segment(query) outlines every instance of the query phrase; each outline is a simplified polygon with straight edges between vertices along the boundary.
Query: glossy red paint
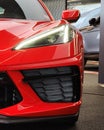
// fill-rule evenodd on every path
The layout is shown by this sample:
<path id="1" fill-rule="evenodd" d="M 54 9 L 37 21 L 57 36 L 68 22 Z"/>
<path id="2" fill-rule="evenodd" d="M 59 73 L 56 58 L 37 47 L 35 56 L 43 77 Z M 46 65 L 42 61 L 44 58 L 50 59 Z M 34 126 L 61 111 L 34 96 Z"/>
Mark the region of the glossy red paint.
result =
<path id="1" fill-rule="evenodd" d="M 72 103 L 73 102 L 67 103 L 47 103 L 41 100 L 40 99 L 32 90 L 27 83 L 22 82 L 23 76 L 20 71 L 16 70 L 12 69 L 14 70 L 8 70 L 7 72 L 10 77 L 13 81 L 17 87 L 23 98 L 23 100 L 19 103 L 10 107 L 6 108 L 0 110 L 0 114 L 2 114 L 8 116 L 14 116 L 19 117 L 17 116 L 24 117 L 34 117 L 49 116 L 68 115 L 77 113 L 79 111 L 82 100 L 81 98 L 78 102 Z M 75 64 L 80 66 L 80 62 L 82 62 L 78 59 L 81 59 L 81 55 L 78 56 L 80 57 L 73 57 L 69 62 L 69 59 L 68 58 L 62 59 L 64 60 L 57 61 L 58 63 L 51 62 L 51 65 L 50 62 L 44 63 L 44 62 L 40 64 L 40 63 L 35 65 L 35 66 L 28 65 L 28 67 L 33 68 L 44 68 L 48 67 L 65 66 L 71 66 L 75 65 Z M 25 68 L 24 66 L 23 68 Z M 81 84 L 82 86 L 82 83 Z"/>
<path id="2" fill-rule="evenodd" d="M 19 71 L 20 70 L 24 69 L 41 68 L 51 67 L 62 66 L 71 66 L 76 65 L 80 68 L 80 72 L 82 73 L 82 69 L 83 67 L 81 63 L 82 63 L 82 55 L 83 51 L 82 40 L 80 35 L 75 37 L 72 42 L 65 44 L 56 45 L 37 48 L 27 49 L 16 51 L 12 50 L 12 47 L 18 42 L 22 40 L 20 39 L 24 39 L 30 35 L 30 36 L 36 33 L 33 28 L 40 26 L 39 28 L 40 30 L 42 24 L 44 24 L 42 26 L 46 26 L 43 28 L 46 28 L 52 25 L 53 28 L 53 24 L 50 22 L 51 23 L 40 23 L 26 22 L 17 21 L 16 24 L 13 20 L 12 22 L 12 26 L 8 28 L 6 26 L 4 32 L 1 31 L 0 40 L 1 38 L 1 43 L 3 43 L 0 47 L 0 70 L 3 71 L 7 71 L 9 75 L 17 87 L 21 94 L 23 98 L 23 100 L 19 103 L 10 107 L 5 108 L 0 110 L 0 114 L 8 116 L 21 116 L 25 117 L 38 116 L 47 116 L 76 114 L 79 109 L 81 104 L 81 100 L 77 102 L 73 103 L 48 103 L 41 101 L 39 97 L 35 94 L 33 92 L 28 85 L 22 82 L 23 77 Z M 7 21 L 3 21 L 4 23 L 6 22 L 7 26 L 9 22 L 9 20 Z M 21 31 L 26 33 L 26 34 L 20 35 Z M 19 31 L 15 31 L 15 28 L 20 28 Z M 30 28 L 27 34 L 26 28 Z M 56 21 L 55 25 L 60 25 Z M 1 36 L 5 35 L 6 39 L 5 39 Z M 75 40 L 77 40 L 79 44 L 76 44 Z M 7 40 L 8 45 L 5 45 L 5 44 Z"/>
<path id="3" fill-rule="evenodd" d="M 2 21 L 1 25 L 6 25 L 5 26 L 1 26 L 1 34 L 0 37 L 2 45 L 0 47 L 0 57 L 1 55 L 0 61 L 0 65 L 3 70 L 3 66 L 12 66 L 16 65 L 17 66 L 19 65 L 24 66 L 28 64 L 30 64 L 30 67 L 28 68 L 31 68 L 31 64 L 35 64 L 45 62 L 53 62 L 57 60 L 66 59 L 70 57 L 71 58 L 80 53 L 81 53 L 81 49 L 82 47 L 80 34 L 76 34 L 75 38 L 70 42 L 66 44 L 61 44 L 57 45 L 40 47 L 36 48 L 25 49 L 16 51 L 12 50 L 13 47 L 20 42 L 30 36 L 35 35 L 42 32 L 42 31 L 47 30 L 60 25 L 65 24 L 65 22 L 64 20 L 60 21 L 44 22 L 23 21 L 19 20 L 2 20 Z M 11 28 L 9 25 L 8 27 L 10 21 L 11 23 Z M 7 36 L 5 40 L 3 36 Z M 3 31 L 2 30 L 4 28 L 5 28 Z"/>
<path id="4" fill-rule="evenodd" d="M 71 9 L 73 10 L 69 9 L 71 10 L 64 10 L 62 14 L 62 19 L 65 19 L 72 22 L 73 21 L 77 21 L 80 16 L 80 11 L 79 10 L 75 10 Z"/>
<path id="5" fill-rule="evenodd" d="M 64 24 L 69 24 L 68 22 L 64 20 L 60 20 L 54 21 L 49 12 L 49 16 L 50 16 L 52 21 L 45 22 L 43 21 L 22 20 L 10 19 L 1 19 L 0 22 L 0 44 L 1 42 L 0 49 L 0 74 L 2 73 L 6 73 L 12 81 L 15 86 L 19 92 L 21 96 L 21 101 L 20 101 L 15 104 L 10 105 L 6 107 L 0 108 L 0 115 L 11 117 L 18 117 L 22 118 L 27 117 L 27 118 L 34 117 L 34 118 L 41 117 L 48 117 L 59 116 L 74 115 L 79 112 L 81 103 L 82 103 L 83 73 L 83 40 L 81 34 L 75 30 L 74 29 L 75 35 L 71 41 L 67 43 L 63 44 L 59 44 L 48 46 L 44 46 L 40 47 L 32 48 L 17 50 L 13 50 L 13 47 L 20 43 L 22 41 L 34 35 L 42 33 L 42 32 Z M 21 70 L 28 70 L 46 68 L 64 67 L 67 66 L 71 67 L 76 66 L 78 70 L 79 77 L 78 79 L 80 82 L 79 90 L 80 90 L 79 94 L 80 96 L 78 100 L 79 101 L 59 102 L 47 102 L 42 100 L 33 90 L 28 83 L 23 81 L 24 77 L 22 73 L 21 74 Z M 44 5 L 42 2 L 42 6 L 48 11 Z M 76 14 L 73 16 L 77 16 Z M 71 28 L 70 24 L 69 27 Z M 65 17 L 66 19 L 66 14 Z"/>

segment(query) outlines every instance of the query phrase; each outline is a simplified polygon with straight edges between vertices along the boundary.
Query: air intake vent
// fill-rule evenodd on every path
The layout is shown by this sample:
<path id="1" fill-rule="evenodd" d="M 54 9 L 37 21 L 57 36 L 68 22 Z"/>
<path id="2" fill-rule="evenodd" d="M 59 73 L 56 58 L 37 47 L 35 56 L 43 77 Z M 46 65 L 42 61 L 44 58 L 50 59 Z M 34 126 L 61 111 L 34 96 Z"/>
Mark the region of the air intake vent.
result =
<path id="1" fill-rule="evenodd" d="M 10 106 L 11 106 L 21 101 L 21 97 L 15 86 L 8 75 L 6 73 L 2 72 L 1 74 L 0 72 L 0 108 L 4 108 Z"/>
<path id="2" fill-rule="evenodd" d="M 24 77 L 23 81 L 28 83 L 30 86 L 37 94 L 43 101 L 48 102 L 73 102 L 79 100 L 80 96 L 80 78 L 79 71 L 77 67 L 70 67 L 66 66 L 64 67 L 48 68 L 42 69 L 24 70 L 23 69 L 22 73 L 24 76 Z"/>

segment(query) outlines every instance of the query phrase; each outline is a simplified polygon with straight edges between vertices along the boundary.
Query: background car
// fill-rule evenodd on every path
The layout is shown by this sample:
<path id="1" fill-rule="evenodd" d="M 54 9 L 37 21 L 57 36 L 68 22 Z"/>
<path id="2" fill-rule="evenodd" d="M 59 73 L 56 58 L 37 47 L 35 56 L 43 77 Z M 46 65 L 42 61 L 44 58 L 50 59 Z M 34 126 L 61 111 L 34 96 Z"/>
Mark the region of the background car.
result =
<path id="1" fill-rule="evenodd" d="M 78 21 L 72 24 L 76 27 L 76 28 L 80 30 L 83 36 L 84 44 L 84 52 L 85 56 L 84 54 L 85 63 L 86 65 L 87 60 L 97 60 L 98 62 L 99 58 L 99 51 L 100 35 L 100 22 L 101 21 L 97 22 L 99 17 L 100 17 L 101 7 L 100 2 L 98 5 L 98 3 L 96 4 L 91 4 L 89 7 L 89 4 L 85 6 L 88 6 L 88 9 L 81 12 L 81 15 Z M 79 9 L 80 11 L 80 8 L 78 5 Z M 92 22 L 91 24 L 91 20 L 93 20 Z M 76 6 L 75 8 L 77 8 Z"/>
<path id="2" fill-rule="evenodd" d="M 62 12 L 62 16 L 64 19 L 59 20 L 55 20 L 44 3 L 40 0 L 28 0 L 30 1 L 22 0 L 1 0 L 0 3 L 1 10 L 0 27 L 0 123 L 6 123 L 4 124 L 13 123 L 19 123 L 26 122 L 47 120 L 54 119 L 62 120 L 63 122 L 74 123 L 78 120 L 80 109 L 82 102 L 83 76 L 83 51 L 83 41 L 81 33 L 72 26 L 67 20 L 71 19 L 77 20 L 79 16 L 79 11 L 74 10 L 74 11 L 66 10 Z"/>

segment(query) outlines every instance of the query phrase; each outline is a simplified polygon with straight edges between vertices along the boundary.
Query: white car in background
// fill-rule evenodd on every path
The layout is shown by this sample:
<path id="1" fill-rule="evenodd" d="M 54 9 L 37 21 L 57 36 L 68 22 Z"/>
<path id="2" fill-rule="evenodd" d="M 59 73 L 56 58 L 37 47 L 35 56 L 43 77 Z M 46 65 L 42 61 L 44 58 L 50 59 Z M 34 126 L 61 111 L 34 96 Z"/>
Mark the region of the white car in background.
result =
<path id="1" fill-rule="evenodd" d="M 89 6 L 89 4 L 85 6 L 81 6 L 81 5 L 77 7 L 76 5 L 75 8 L 75 9 L 79 9 L 81 13 L 81 15 L 77 22 L 73 23 L 73 24 L 76 28 L 80 30 L 83 36 L 84 44 L 84 53 L 85 65 L 88 59 L 89 60 L 97 60 L 98 62 L 99 58 L 99 45 L 100 41 L 99 43 L 100 39 L 100 19 L 101 5 L 102 4 L 98 3 L 96 4 L 90 4 Z"/>

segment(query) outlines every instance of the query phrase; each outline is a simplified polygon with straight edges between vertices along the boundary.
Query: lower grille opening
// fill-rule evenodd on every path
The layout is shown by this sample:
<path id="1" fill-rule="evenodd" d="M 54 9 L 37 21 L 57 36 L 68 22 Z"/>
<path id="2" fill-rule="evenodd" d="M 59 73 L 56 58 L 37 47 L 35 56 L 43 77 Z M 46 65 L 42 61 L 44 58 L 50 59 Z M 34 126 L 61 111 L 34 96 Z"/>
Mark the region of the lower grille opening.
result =
<path id="1" fill-rule="evenodd" d="M 70 66 L 64 66 L 64 67 L 46 68 L 41 69 L 23 70 L 22 73 L 24 77 L 23 81 L 28 83 L 33 90 L 43 101 L 48 102 L 75 102 L 79 100 L 80 98 L 80 74 L 79 70 L 77 66 L 73 66 L 69 67 Z"/>
<path id="2" fill-rule="evenodd" d="M 19 93 L 14 84 L 10 78 L 6 73 L 2 72 L 0 74 L 0 108 L 4 108 L 10 106 L 11 106 L 21 101 L 22 99 Z"/>

